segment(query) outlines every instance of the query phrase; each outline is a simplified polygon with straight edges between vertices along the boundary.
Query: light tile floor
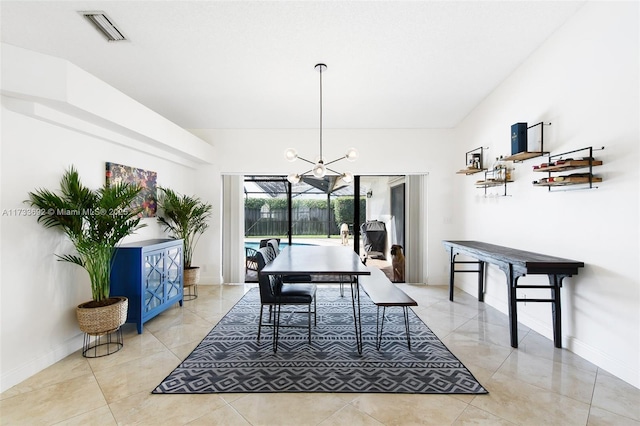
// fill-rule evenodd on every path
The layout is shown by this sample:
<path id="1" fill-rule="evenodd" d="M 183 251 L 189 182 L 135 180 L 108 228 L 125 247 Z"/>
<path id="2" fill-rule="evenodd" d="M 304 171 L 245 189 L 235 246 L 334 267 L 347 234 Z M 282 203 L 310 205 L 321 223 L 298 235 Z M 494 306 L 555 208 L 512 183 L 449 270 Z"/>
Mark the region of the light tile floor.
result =
<path id="1" fill-rule="evenodd" d="M 402 288 L 420 303 L 414 310 L 489 391 L 489 395 L 308 394 L 258 394 L 154 395 L 150 393 L 195 347 L 208 332 L 252 285 L 199 286 L 200 298 L 185 303 L 183 308 L 176 306 L 145 324 L 145 332 L 139 336 L 132 325 L 125 325 L 125 346 L 117 354 L 97 359 L 85 359 L 78 351 L 0 395 L 0 424 L 5 425 L 112 425 L 116 424 L 185 425 L 404 425 L 424 424 L 445 425 L 483 424 L 500 425 L 522 424 L 589 425 L 640 425 L 640 391 L 568 351 L 554 348 L 552 342 L 523 326 L 519 328 L 519 349 L 510 348 L 506 316 L 465 293 L 457 292 L 455 302 L 449 303 L 447 287 L 401 284 Z"/>

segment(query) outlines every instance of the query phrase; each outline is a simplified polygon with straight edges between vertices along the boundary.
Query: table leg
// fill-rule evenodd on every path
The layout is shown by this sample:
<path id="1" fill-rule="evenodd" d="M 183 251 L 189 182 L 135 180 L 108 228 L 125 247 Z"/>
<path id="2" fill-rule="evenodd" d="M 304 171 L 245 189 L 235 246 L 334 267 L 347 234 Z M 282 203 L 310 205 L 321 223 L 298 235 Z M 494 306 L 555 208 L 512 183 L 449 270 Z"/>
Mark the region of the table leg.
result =
<path id="1" fill-rule="evenodd" d="M 455 260 L 456 254 L 454 254 L 453 248 L 450 248 L 450 270 L 449 291 L 449 300 L 452 301 L 454 300 L 454 284 L 455 264 Z"/>
<path id="2" fill-rule="evenodd" d="M 554 344 L 556 348 L 562 348 L 561 320 L 561 312 L 560 289 L 563 277 L 555 274 L 548 274 L 551 289 L 553 322 Z"/>
<path id="3" fill-rule="evenodd" d="M 351 290 L 355 329 L 357 349 L 359 354 L 362 354 L 363 343 L 362 342 L 361 314 L 360 306 L 360 302 L 359 283 L 357 277 L 351 278 Z"/>
<path id="4" fill-rule="evenodd" d="M 514 273 L 512 265 L 509 265 L 509 269 L 507 273 L 507 282 L 509 294 L 509 314 L 510 336 L 510 341 L 511 347 L 516 348 L 518 347 L 517 311 L 517 281 L 519 277 L 514 276 Z"/>
<path id="5" fill-rule="evenodd" d="M 478 299 L 480 302 L 484 302 L 484 272 L 485 264 L 483 261 L 479 261 L 478 264 L 479 268 L 478 273 Z"/>
<path id="6" fill-rule="evenodd" d="M 407 306 L 403 306 L 403 311 L 405 323 L 405 327 L 407 342 L 409 351 L 411 350 L 410 333 L 409 316 L 408 312 L 408 308 Z"/>

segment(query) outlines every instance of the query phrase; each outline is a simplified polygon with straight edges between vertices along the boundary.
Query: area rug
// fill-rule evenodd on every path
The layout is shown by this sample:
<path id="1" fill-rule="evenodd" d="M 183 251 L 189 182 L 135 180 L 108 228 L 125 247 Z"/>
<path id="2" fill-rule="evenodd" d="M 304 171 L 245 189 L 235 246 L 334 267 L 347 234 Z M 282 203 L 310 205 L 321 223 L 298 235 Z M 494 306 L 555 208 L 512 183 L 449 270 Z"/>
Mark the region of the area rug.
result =
<path id="1" fill-rule="evenodd" d="M 362 355 L 357 353 L 351 299 L 347 289 L 343 298 L 337 288 L 319 288 L 317 292 L 317 326 L 312 329 L 312 344 L 308 343 L 307 328 L 281 328 L 277 354 L 272 351 L 272 328 L 263 328 L 260 342 L 257 341 L 258 319 L 260 308 L 259 293 L 256 287 L 248 292 L 211 331 L 184 361 L 152 391 L 156 394 L 184 394 L 274 392 L 400 393 L 429 394 L 482 394 L 487 392 L 468 370 L 445 346 L 413 311 L 409 312 L 411 336 L 411 350 L 407 348 L 402 308 L 388 308 L 384 326 L 384 335 L 380 350 L 376 350 L 376 307 L 367 296 L 365 292 L 361 290 L 361 310 L 363 341 Z M 307 317 L 306 313 L 288 316 L 287 325 L 305 325 Z"/>

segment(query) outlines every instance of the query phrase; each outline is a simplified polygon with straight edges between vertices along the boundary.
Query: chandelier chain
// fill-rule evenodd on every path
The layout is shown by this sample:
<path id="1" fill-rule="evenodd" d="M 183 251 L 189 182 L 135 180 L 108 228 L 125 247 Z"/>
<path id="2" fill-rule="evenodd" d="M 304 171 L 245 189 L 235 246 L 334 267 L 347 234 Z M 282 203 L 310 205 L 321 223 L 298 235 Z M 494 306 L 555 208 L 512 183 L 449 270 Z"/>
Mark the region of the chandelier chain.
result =
<path id="1" fill-rule="evenodd" d="M 320 161 L 323 161 L 322 141 L 323 133 L 323 101 L 322 78 L 322 67 L 321 65 L 319 69 L 320 75 L 320 127 L 319 131 L 320 155 Z"/>

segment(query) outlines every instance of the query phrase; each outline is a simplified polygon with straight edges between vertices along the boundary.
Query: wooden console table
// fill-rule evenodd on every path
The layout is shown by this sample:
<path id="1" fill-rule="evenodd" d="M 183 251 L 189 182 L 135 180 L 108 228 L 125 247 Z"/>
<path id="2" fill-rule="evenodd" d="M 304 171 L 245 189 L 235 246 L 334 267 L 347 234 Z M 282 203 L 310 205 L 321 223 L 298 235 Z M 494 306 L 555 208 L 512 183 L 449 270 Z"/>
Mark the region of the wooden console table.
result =
<path id="1" fill-rule="evenodd" d="M 478 273 L 478 300 L 483 302 L 484 290 L 484 275 L 485 263 L 494 264 L 506 274 L 508 289 L 510 333 L 511 347 L 518 348 L 517 319 L 517 302 L 552 302 L 554 343 L 557 348 L 562 348 L 560 290 L 564 278 L 579 274 L 577 269 L 584 266 L 583 262 L 566 259 L 475 241 L 446 241 L 442 243 L 449 252 L 450 263 L 449 298 L 453 302 L 454 288 L 454 273 L 459 272 L 469 272 Z M 550 288 L 551 293 L 551 299 L 529 299 L 517 297 L 517 289 L 540 289 Z M 518 279 L 528 274 L 543 274 L 548 276 L 550 286 L 532 285 L 518 285 Z M 456 264 L 477 264 L 477 270 L 464 269 L 459 271 L 455 269 Z M 461 254 L 477 259 L 477 261 L 456 261 L 455 257 Z"/>

